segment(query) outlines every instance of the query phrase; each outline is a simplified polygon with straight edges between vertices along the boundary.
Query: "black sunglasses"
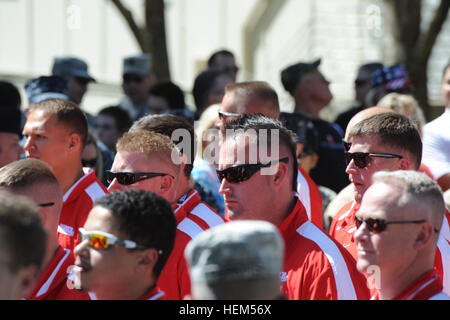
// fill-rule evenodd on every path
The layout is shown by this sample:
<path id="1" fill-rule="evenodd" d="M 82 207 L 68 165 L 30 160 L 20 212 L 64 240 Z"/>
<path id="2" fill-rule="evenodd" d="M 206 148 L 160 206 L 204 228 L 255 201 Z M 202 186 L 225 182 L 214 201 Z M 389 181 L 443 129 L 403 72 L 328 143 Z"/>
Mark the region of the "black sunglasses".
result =
<path id="1" fill-rule="evenodd" d="M 358 229 L 362 224 L 362 223 L 366 223 L 368 230 L 373 233 L 378 233 L 382 232 L 386 229 L 389 224 L 407 224 L 409 223 L 418 224 L 426 222 L 426 220 L 420 220 L 398 221 L 387 221 L 383 219 L 367 218 L 369 219 L 362 219 L 357 216 L 355 216 L 355 224 Z M 434 229 L 435 232 L 438 232 L 438 229 Z"/>
<path id="2" fill-rule="evenodd" d="M 384 153 L 377 153 L 355 152 L 353 153 L 349 152 L 345 152 L 345 159 L 347 166 L 352 161 L 350 160 L 354 160 L 355 165 L 359 168 L 366 168 L 369 163 L 369 158 L 372 157 L 393 158 L 399 158 L 399 159 L 403 158 L 402 156 L 394 154 Z"/>
<path id="3" fill-rule="evenodd" d="M 275 160 L 266 164 L 257 163 L 255 164 L 244 164 L 232 166 L 227 168 L 223 170 L 216 169 L 217 176 L 220 182 L 225 179 L 230 183 L 239 183 L 245 181 L 249 179 L 257 172 L 262 168 L 269 167 L 278 162 L 283 162 L 287 164 L 289 160 L 288 157 L 277 160 Z"/>
<path id="4" fill-rule="evenodd" d="M 108 183 L 112 183 L 115 177 L 120 185 L 130 185 L 142 180 L 155 177 L 168 175 L 175 179 L 172 175 L 164 173 L 142 172 L 136 172 L 138 173 L 130 172 L 113 172 L 108 170 L 107 172 L 106 170 L 106 178 Z"/>
<path id="5" fill-rule="evenodd" d="M 83 167 L 95 167 L 97 163 L 97 159 L 95 158 L 93 159 L 87 160 L 83 159 L 81 160 L 82 162 Z"/>

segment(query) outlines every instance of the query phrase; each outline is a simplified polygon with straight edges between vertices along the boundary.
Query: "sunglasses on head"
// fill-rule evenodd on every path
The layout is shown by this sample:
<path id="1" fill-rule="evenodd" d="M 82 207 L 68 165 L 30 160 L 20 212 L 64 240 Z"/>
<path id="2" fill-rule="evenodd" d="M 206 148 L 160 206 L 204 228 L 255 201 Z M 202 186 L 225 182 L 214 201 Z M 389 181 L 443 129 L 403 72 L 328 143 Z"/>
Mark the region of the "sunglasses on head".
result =
<path id="1" fill-rule="evenodd" d="M 148 249 L 147 247 L 140 245 L 135 242 L 131 240 L 123 240 L 111 234 L 101 231 L 88 231 L 83 228 L 79 228 L 80 236 L 80 241 L 89 240 L 89 246 L 95 249 L 101 249 L 99 250 L 108 249 L 112 245 L 119 245 L 124 247 L 128 249 Z"/>
<path id="2" fill-rule="evenodd" d="M 368 164 L 371 157 L 393 158 L 397 158 L 402 159 L 403 157 L 399 155 L 386 153 L 377 153 L 355 152 L 353 153 L 349 152 L 345 152 L 345 159 L 347 166 L 348 166 L 351 161 L 352 160 L 353 160 L 356 166 L 361 169 L 367 167 Z"/>
<path id="3" fill-rule="evenodd" d="M 95 158 L 93 159 L 88 159 L 90 160 L 83 159 L 81 160 L 82 162 L 83 167 L 95 167 L 97 163 L 97 159 Z"/>
<path id="4" fill-rule="evenodd" d="M 175 179 L 172 175 L 165 173 L 143 172 L 136 172 L 138 173 L 130 172 L 113 172 L 108 170 L 107 172 L 106 170 L 106 178 L 108 183 L 112 183 L 112 181 L 116 178 L 119 184 L 124 185 L 130 185 L 142 180 L 160 176 L 165 176 L 167 175 Z"/>
<path id="5" fill-rule="evenodd" d="M 219 119 L 222 120 L 227 120 L 227 118 L 232 117 L 238 117 L 238 118 L 242 117 L 242 114 L 237 113 L 233 113 L 221 111 L 219 109 L 218 113 Z"/>
<path id="6" fill-rule="evenodd" d="M 257 163 L 255 164 L 244 164 L 232 166 L 227 168 L 223 170 L 216 169 L 217 176 L 221 183 L 224 178 L 230 183 L 239 183 L 245 181 L 249 179 L 257 172 L 262 168 L 269 167 L 278 162 L 288 163 L 289 159 L 287 157 L 277 160 L 275 160 L 266 164 Z"/>
<path id="7" fill-rule="evenodd" d="M 383 219 L 367 218 L 369 219 L 362 219 L 357 216 L 355 216 L 355 224 L 358 229 L 363 223 L 366 223 L 368 230 L 373 233 L 378 233 L 382 232 L 386 229 L 389 224 L 407 224 L 409 223 L 418 224 L 426 222 L 426 220 L 420 220 L 398 221 L 387 221 Z M 436 230 L 435 228 L 435 232 L 439 232 Z"/>

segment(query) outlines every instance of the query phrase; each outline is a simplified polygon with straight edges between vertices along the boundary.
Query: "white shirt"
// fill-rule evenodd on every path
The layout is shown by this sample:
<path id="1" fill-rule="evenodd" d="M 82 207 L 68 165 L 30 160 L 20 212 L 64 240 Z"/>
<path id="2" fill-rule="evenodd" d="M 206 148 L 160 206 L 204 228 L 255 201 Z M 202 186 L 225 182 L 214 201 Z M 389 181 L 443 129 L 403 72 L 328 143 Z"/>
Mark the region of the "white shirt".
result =
<path id="1" fill-rule="evenodd" d="M 423 151 L 422 162 L 428 166 L 433 175 L 436 180 L 445 174 L 450 172 L 450 109 L 446 108 L 443 114 L 434 120 L 426 124 L 423 129 Z"/>

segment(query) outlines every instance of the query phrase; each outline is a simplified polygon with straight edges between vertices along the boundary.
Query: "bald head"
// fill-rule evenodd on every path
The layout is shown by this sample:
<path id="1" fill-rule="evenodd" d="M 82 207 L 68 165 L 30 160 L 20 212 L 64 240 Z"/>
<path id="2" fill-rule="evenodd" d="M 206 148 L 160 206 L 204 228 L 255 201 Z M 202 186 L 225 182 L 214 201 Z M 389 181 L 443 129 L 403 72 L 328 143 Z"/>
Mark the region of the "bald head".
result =
<path id="1" fill-rule="evenodd" d="M 372 116 L 378 114 L 389 112 L 394 112 L 393 110 L 383 107 L 378 106 L 374 106 L 374 107 L 367 108 L 359 112 L 352 117 L 347 126 L 345 134 L 345 140 L 349 142 L 349 134 L 351 130 L 355 124 Z"/>

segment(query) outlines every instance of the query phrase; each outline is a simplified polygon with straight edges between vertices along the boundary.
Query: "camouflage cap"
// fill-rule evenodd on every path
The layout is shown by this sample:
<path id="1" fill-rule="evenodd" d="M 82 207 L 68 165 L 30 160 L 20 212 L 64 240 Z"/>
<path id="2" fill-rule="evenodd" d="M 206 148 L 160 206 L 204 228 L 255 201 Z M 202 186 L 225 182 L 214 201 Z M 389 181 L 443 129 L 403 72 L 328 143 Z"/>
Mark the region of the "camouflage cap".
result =
<path id="1" fill-rule="evenodd" d="M 191 279 L 195 283 L 214 283 L 232 280 L 257 279 L 271 277 L 279 277 L 283 263 L 284 247 L 284 242 L 275 226 L 265 221 L 246 220 L 232 222 L 220 225 L 203 232 L 193 239 L 186 248 L 185 256 L 189 266 Z"/>
<path id="2" fill-rule="evenodd" d="M 142 55 L 133 56 L 125 58 L 123 62 L 123 75 L 131 73 L 132 74 L 136 74 L 142 76 L 144 76 L 150 73 L 151 69 L 151 56 L 148 54 L 140 54 Z"/>

